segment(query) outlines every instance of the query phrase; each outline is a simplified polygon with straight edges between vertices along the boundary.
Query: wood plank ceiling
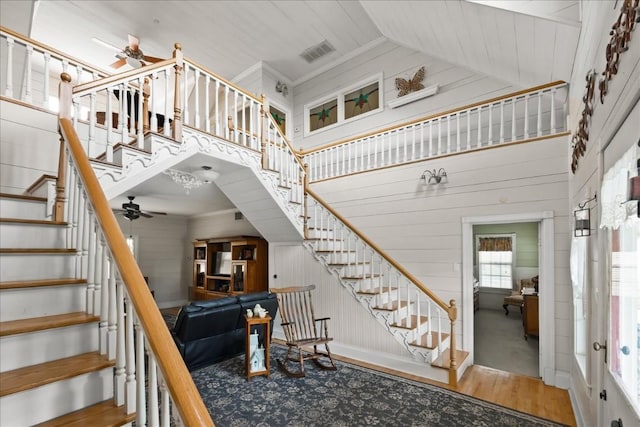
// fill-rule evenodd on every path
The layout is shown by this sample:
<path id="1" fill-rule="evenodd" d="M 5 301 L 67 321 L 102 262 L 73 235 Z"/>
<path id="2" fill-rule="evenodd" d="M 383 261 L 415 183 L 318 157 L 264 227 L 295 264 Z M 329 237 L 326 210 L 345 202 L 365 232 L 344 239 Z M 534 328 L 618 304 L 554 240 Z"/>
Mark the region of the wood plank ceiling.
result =
<path id="1" fill-rule="evenodd" d="M 228 79 L 232 79 L 260 62 L 267 64 L 293 86 L 317 72 L 367 47 L 382 37 L 424 53 L 525 88 L 558 79 L 569 80 L 580 29 L 579 0 L 511 1 L 454 0 L 406 1 L 167 1 L 95 1 L 59 0 L 36 3 L 32 37 L 106 68 L 114 59 L 114 51 L 91 41 L 96 38 L 118 47 L 125 46 L 128 32 L 138 36 L 145 54 L 169 58 L 174 42 L 181 42 L 186 55 Z M 324 40 L 330 41 L 336 51 L 310 64 L 300 57 L 302 51 Z M 63 22 L 73 23 L 61 28 Z"/>

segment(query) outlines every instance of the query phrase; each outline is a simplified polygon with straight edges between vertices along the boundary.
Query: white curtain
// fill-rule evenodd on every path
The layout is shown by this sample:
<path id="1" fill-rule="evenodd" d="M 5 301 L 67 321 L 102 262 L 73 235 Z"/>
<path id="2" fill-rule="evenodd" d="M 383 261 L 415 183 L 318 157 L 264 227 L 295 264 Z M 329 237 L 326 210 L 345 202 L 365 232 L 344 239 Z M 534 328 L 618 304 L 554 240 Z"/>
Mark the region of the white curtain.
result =
<path id="1" fill-rule="evenodd" d="M 637 216 L 638 210 L 638 201 L 628 202 L 629 192 L 629 182 L 630 178 L 638 175 L 637 168 L 638 148 L 635 142 L 630 149 L 626 151 L 620 159 L 606 172 L 604 176 L 600 194 L 601 200 L 601 211 L 600 228 L 618 229 L 623 222 L 628 221 L 636 222 L 640 224 L 640 220 Z"/>
<path id="2" fill-rule="evenodd" d="M 574 306 L 582 302 L 584 318 L 588 310 L 587 300 L 585 290 L 587 258 L 588 238 L 584 237 L 573 237 L 571 245 L 570 260 L 570 270 L 573 294 Z"/>

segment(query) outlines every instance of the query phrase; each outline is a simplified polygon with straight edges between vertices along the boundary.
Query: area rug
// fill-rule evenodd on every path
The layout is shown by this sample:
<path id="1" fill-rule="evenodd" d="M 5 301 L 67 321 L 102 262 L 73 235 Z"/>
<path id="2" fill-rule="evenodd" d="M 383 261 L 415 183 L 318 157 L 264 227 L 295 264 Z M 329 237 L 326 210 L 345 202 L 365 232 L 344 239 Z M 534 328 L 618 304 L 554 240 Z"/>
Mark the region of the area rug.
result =
<path id="1" fill-rule="evenodd" d="M 342 362 L 337 362 L 338 371 L 324 371 L 312 363 L 305 363 L 306 378 L 288 378 L 276 367 L 275 358 L 283 358 L 286 350 L 282 345 L 274 344 L 271 353 L 271 375 L 254 377 L 248 382 L 244 373 L 244 355 L 192 372 L 192 376 L 216 425 L 223 427 L 249 426 L 253 427 L 280 426 L 457 426 L 558 426 L 562 425 L 441 388 L 401 378 Z"/>

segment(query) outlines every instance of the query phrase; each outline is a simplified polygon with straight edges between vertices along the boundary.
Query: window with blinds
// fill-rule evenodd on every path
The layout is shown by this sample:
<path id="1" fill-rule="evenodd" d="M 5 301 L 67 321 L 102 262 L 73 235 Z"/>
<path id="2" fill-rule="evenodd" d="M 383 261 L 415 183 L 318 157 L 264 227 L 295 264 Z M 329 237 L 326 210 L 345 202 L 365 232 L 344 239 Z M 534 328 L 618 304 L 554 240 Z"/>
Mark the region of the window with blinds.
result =
<path id="1" fill-rule="evenodd" d="M 513 285 L 513 264 L 515 257 L 515 235 L 476 235 L 476 241 L 479 283 L 481 287 L 504 289 L 512 289 Z"/>

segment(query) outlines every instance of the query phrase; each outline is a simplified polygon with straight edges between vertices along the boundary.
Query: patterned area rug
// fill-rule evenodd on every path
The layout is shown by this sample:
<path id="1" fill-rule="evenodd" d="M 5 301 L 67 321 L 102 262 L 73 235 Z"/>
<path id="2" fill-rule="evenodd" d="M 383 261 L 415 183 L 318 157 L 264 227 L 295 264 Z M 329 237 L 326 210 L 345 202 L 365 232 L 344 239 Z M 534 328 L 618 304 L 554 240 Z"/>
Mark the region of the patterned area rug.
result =
<path id="1" fill-rule="evenodd" d="M 222 427 L 249 426 L 253 427 L 280 426 L 488 426 L 558 426 L 562 425 L 434 386 L 400 378 L 342 362 L 337 362 L 338 371 L 324 371 L 311 362 L 305 363 L 306 378 L 287 378 L 277 367 L 275 359 L 284 357 L 286 350 L 283 346 L 275 344 L 271 350 L 271 377 L 259 376 L 247 381 L 244 372 L 244 355 L 192 372 L 192 376 L 216 425 Z"/>

